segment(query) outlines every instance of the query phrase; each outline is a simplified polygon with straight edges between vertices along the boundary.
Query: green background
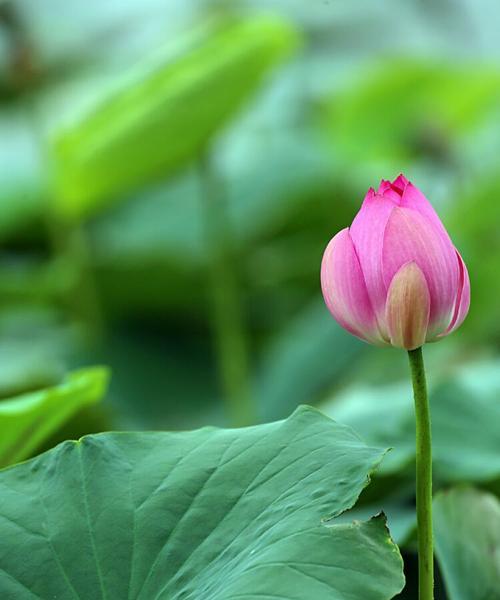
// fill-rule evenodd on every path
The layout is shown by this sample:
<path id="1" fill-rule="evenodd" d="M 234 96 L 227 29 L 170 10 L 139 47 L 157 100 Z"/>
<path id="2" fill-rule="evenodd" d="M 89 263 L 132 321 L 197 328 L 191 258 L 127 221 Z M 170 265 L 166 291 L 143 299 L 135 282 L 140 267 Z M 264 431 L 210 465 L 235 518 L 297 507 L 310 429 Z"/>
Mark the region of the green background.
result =
<path id="1" fill-rule="evenodd" d="M 382 1 L 372 5 L 362 1 L 278 0 L 126 0 L 118 4 L 92 0 L 20 0 L 0 2 L 0 398 L 0 427 L 12 435 L 2 437 L 0 455 L 20 459 L 67 439 L 107 430 L 185 430 L 207 425 L 259 424 L 289 416 L 300 403 L 315 404 L 339 422 L 351 425 L 370 445 L 393 448 L 356 510 L 370 517 L 383 507 L 405 558 L 408 584 L 401 598 L 415 598 L 413 508 L 413 428 L 406 356 L 398 350 L 373 348 L 349 336 L 331 318 L 322 301 L 319 286 L 320 257 L 331 236 L 351 222 L 368 187 L 404 172 L 433 202 L 469 268 L 473 297 L 467 321 L 453 336 L 424 348 L 433 403 L 436 488 L 449 496 L 440 496 L 439 512 L 452 530 L 476 528 L 457 507 L 477 505 L 482 525 L 498 532 L 500 476 L 499 394 L 500 292 L 500 69 L 499 6 L 489 0 Z M 451 600 L 460 600 L 462 548 L 448 554 L 449 538 L 439 542 Z M 500 574 L 486 551 L 484 580 L 491 587 L 467 591 L 467 600 L 497 600 Z M 106 371 L 68 372 L 97 364 L 110 367 L 110 384 L 103 400 Z M 71 397 L 62 417 L 56 406 Z M 447 598 L 438 575 L 438 599 Z M 48 411 L 41 427 L 36 410 Z M 498 533 L 490 545 L 500 553 Z M 14 406 L 10 397 L 28 393 Z M 9 423 L 20 414 L 15 430 Z"/>

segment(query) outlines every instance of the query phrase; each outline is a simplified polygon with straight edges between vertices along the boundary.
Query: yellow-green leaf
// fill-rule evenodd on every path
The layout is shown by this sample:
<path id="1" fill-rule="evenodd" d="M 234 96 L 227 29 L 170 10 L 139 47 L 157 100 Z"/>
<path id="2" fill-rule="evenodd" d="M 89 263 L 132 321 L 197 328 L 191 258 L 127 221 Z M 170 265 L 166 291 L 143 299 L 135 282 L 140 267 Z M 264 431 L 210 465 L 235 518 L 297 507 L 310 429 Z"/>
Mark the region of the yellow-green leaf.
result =
<path id="1" fill-rule="evenodd" d="M 57 208 L 67 216 L 78 217 L 97 211 L 103 206 L 151 180 L 164 176 L 196 156 L 218 130 L 252 93 L 268 71 L 288 54 L 296 43 L 296 34 L 289 24 L 278 19 L 261 18 L 242 22 L 222 30 L 176 60 L 170 61 L 116 92 L 70 128 L 60 132 L 54 139 L 55 176 L 54 183 Z"/>
<path id="2" fill-rule="evenodd" d="M 21 395 L 17 397 L 0 402 L 0 467 L 18 462 L 30 456 L 43 442 L 80 409 L 84 406 L 98 402 L 103 396 L 106 390 L 108 379 L 108 370 L 101 367 L 93 367 L 73 372 L 67 376 L 63 382 L 57 386 Z"/>

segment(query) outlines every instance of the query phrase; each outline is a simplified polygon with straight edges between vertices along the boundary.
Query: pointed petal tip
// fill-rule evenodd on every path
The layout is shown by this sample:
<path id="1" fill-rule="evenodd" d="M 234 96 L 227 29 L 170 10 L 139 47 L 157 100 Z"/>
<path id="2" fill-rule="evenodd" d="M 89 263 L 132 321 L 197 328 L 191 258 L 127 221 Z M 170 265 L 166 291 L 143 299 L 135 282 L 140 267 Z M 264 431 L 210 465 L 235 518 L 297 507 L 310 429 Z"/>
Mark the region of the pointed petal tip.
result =
<path id="1" fill-rule="evenodd" d="M 403 173 L 401 173 L 393 180 L 392 185 L 397 187 L 401 189 L 403 191 L 406 186 L 410 183 L 408 179 L 405 177 Z"/>
<path id="2" fill-rule="evenodd" d="M 370 187 L 365 195 L 363 203 L 371 201 L 372 199 L 376 194 L 376 193 L 373 187 Z"/>
<path id="3" fill-rule="evenodd" d="M 382 179 L 379 185 L 377 192 L 377 194 L 383 195 L 383 194 L 386 190 L 390 188 L 390 184 L 391 185 L 389 180 Z"/>

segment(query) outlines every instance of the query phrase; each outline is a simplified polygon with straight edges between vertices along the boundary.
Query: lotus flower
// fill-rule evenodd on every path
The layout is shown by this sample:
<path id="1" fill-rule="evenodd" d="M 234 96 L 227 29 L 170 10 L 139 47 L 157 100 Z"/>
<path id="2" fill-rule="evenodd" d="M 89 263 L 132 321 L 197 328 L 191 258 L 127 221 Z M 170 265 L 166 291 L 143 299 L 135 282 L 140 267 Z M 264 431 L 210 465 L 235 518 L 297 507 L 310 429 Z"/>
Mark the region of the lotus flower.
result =
<path id="1" fill-rule="evenodd" d="M 328 308 L 340 325 L 357 337 L 377 345 L 390 345 L 411 350 L 450 334 L 460 326 L 468 312 L 470 300 L 470 286 L 467 268 L 435 211 L 422 192 L 401 175 L 392 182 L 382 180 L 377 192 L 370 188 L 359 211 L 352 224 L 335 235 L 326 248 L 322 261 L 321 280 L 323 295 Z"/>

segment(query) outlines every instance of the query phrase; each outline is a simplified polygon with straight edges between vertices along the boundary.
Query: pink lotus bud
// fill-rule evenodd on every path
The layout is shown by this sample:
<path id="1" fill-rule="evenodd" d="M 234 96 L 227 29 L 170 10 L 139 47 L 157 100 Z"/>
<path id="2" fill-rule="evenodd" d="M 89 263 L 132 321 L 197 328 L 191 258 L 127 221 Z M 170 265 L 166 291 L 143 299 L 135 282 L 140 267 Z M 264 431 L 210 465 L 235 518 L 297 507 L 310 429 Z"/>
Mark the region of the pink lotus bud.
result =
<path id="1" fill-rule="evenodd" d="M 321 282 L 324 299 L 330 311 L 339 324 L 357 337 L 378 345 L 391 345 L 409 350 L 417 348 L 426 342 L 435 341 L 457 329 L 467 315 L 470 301 L 470 284 L 466 266 L 433 208 L 421 191 L 401 175 L 392 182 L 383 180 L 377 192 L 370 188 L 350 228 L 343 229 L 329 243 L 324 253 L 321 270 Z"/>

